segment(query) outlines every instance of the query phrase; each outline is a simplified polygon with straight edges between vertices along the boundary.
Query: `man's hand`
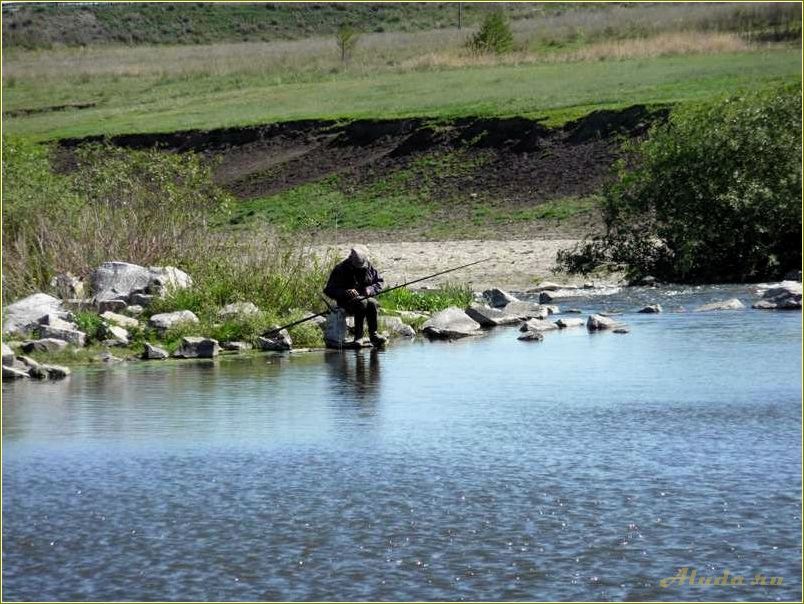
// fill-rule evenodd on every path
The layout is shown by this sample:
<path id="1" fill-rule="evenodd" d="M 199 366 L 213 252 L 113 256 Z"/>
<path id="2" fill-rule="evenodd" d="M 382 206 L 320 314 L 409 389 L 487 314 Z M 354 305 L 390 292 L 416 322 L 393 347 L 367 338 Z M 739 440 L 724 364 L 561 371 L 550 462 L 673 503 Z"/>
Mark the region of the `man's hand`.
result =
<path id="1" fill-rule="evenodd" d="M 368 287 L 363 288 L 362 295 L 366 296 L 370 296 L 373 295 L 373 290 L 371 286 L 366 286 Z"/>
<path id="2" fill-rule="evenodd" d="M 346 291 L 346 296 L 349 301 L 353 300 L 359 297 L 360 297 L 360 295 L 358 291 L 354 289 L 350 289 Z"/>

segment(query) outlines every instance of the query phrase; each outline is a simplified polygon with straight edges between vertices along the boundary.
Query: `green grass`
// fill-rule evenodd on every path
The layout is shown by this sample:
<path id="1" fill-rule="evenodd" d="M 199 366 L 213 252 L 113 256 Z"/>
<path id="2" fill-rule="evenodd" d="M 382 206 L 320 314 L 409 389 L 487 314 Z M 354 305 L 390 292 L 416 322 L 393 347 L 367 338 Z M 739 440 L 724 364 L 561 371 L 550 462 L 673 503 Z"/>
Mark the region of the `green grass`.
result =
<path id="1" fill-rule="evenodd" d="M 594 210 L 599 208 L 601 200 L 596 196 L 579 198 L 573 197 L 553 200 L 531 207 L 518 209 L 502 208 L 482 203 L 476 204 L 472 209 L 472 219 L 475 224 L 545 220 L 551 220 L 560 222 Z"/>
<path id="2" fill-rule="evenodd" d="M 196 128 L 201 129 L 303 119 L 341 119 L 428 116 L 435 118 L 523 115 L 543 118 L 556 125 L 581 116 L 594 109 L 696 100 L 775 82 L 799 82 L 801 70 L 801 54 L 793 49 L 729 54 L 698 55 L 590 63 L 479 67 L 360 75 L 352 73 L 332 74 L 317 82 L 285 84 L 259 74 L 170 78 L 163 82 L 156 78 L 98 77 L 83 84 L 18 79 L 14 87 L 7 90 L 4 99 L 7 109 L 93 100 L 99 102 L 95 108 L 17 117 L 6 122 L 6 131 L 39 139 L 139 132 L 162 132 Z"/>
<path id="3" fill-rule="evenodd" d="M 458 284 L 446 284 L 438 289 L 416 291 L 406 288 L 401 288 L 380 296 L 381 305 L 384 309 L 434 312 L 439 311 L 451 306 L 463 308 L 469 305 L 473 299 L 473 295 L 471 289 L 464 285 Z"/>

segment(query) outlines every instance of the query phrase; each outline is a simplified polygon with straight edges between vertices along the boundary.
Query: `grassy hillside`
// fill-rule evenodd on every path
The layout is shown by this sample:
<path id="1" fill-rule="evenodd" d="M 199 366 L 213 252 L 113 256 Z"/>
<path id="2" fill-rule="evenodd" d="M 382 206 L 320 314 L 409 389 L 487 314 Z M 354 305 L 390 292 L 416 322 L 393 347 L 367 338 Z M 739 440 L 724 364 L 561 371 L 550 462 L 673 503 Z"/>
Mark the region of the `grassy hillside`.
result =
<path id="1" fill-rule="evenodd" d="M 379 72 L 373 75 L 348 72 L 331 74 L 312 82 L 285 83 L 275 77 L 256 74 L 236 74 L 163 77 L 152 75 L 125 78 L 104 76 L 89 78 L 82 84 L 44 80 L 19 81 L 5 91 L 6 111 L 44 104 L 96 103 L 95 107 L 19 115 L 6 120 L 6 132 L 43 139 L 103 134 L 201 129 L 303 119 L 424 116 L 434 117 L 524 115 L 549 118 L 549 123 L 560 123 L 596 109 L 638 104 L 669 103 L 702 98 L 777 81 L 799 81 L 801 68 L 800 52 L 792 50 L 769 51 L 574 63 L 570 70 L 565 64 L 526 64 Z"/>
<path id="2" fill-rule="evenodd" d="M 221 42 L 266 41 L 281 39 L 297 39 L 332 33 L 343 23 L 355 24 L 364 32 L 415 31 L 458 26 L 459 13 L 457 3 L 354 3 L 245 3 L 241 4 L 183 3 L 138 4 L 134 3 L 109 3 L 78 5 L 57 4 L 49 5 L 18 5 L 4 8 L 3 43 L 5 47 L 46 48 L 55 45 L 120 44 L 201 44 Z M 504 8 L 512 19 L 516 20 L 559 11 L 576 10 L 571 3 L 544 4 L 530 3 L 505 3 Z M 490 3 L 464 2 L 462 8 L 463 26 L 476 25 L 487 11 L 496 7 Z"/>

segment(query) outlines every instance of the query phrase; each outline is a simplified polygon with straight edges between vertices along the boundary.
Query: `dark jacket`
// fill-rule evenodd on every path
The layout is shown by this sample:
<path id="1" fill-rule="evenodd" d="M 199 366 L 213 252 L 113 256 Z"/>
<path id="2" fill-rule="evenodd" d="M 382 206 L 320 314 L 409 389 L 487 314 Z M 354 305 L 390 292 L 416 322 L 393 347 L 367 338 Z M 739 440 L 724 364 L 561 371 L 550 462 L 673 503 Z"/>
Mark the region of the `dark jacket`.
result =
<path id="1" fill-rule="evenodd" d="M 370 295 L 376 295 L 383 289 L 384 281 L 377 271 L 369 262 L 365 268 L 357 268 L 347 259 L 335 266 L 330 275 L 324 291 L 327 296 L 337 301 L 346 300 L 346 290 L 355 289 L 363 296 L 363 289 L 367 287 Z"/>

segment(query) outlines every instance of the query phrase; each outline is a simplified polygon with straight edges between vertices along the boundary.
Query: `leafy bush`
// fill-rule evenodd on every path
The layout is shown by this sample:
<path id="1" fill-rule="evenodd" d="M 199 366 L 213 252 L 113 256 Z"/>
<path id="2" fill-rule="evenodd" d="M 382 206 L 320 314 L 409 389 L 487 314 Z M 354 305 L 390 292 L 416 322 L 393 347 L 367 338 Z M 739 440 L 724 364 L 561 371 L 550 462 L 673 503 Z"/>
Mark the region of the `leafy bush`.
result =
<path id="1" fill-rule="evenodd" d="M 229 198 L 212 181 L 210 169 L 194 154 L 177 155 L 153 151 L 134 151 L 99 145 L 87 147 L 77 152 L 78 169 L 70 175 L 56 174 L 50 168 L 51 149 L 20 140 L 3 138 L 3 299 L 8 300 L 36 291 L 46 291 L 53 275 L 68 270 L 82 277 L 104 260 L 124 260 L 146 265 L 163 263 L 182 264 L 188 259 L 206 256 L 213 239 L 205 231 L 209 222 L 227 211 Z"/>
<path id="2" fill-rule="evenodd" d="M 99 340 L 98 333 L 103 323 L 103 321 L 97 313 L 85 311 L 79 311 L 75 313 L 75 322 L 79 330 L 85 333 L 89 342 L 93 342 Z"/>
<path id="3" fill-rule="evenodd" d="M 468 40 L 467 46 L 471 51 L 479 53 L 495 53 L 500 54 L 508 52 L 513 49 L 513 36 L 510 28 L 502 10 L 494 10 L 486 16 L 478 31 Z"/>
<path id="4" fill-rule="evenodd" d="M 629 161 L 621 163 L 618 178 L 604 193 L 605 235 L 587 240 L 572 250 L 559 254 L 559 266 L 571 272 L 587 273 L 602 267 L 625 269 L 629 277 L 651 274 L 661 279 L 685 282 L 715 282 L 759 280 L 780 277 L 787 271 L 801 266 L 801 93 L 796 87 L 783 87 L 686 107 L 674 111 L 668 123 L 654 128 L 646 141 L 630 148 Z"/>

